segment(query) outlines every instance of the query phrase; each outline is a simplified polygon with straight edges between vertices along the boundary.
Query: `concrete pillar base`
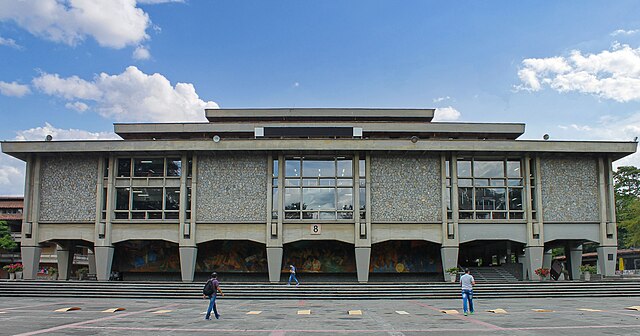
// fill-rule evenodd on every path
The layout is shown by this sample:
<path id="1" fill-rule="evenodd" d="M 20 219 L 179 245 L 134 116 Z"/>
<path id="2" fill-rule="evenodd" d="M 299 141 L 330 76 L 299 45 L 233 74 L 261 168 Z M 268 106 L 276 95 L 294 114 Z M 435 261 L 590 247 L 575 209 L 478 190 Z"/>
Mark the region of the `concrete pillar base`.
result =
<path id="1" fill-rule="evenodd" d="M 371 249 L 370 247 L 356 247 L 355 250 L 356 265 L 357 271 L 358 282 L 363 283 L 368 282 L 369 274 L 370 261 Z"/>
<path id="2" fill-rule="evenodd" d="M 95 253 L 94 255 L 93 251 L 89 251 L 88 254 L 88 261 L 89 273 L 92 274 L 96 274 L 96 264 Z"/>
<path id="3" fill-rule="evenodd" d="M 535 274 L 535 270 L 542 267 L 543 263 L 543 258 L 544 246 L 529 246 L 525 248 L 525 259 L 527 260 L 527 264 L 528 268 L 525 270 L 527 274 L 522 276 L 526 279 L 533 280 L 537 280 L 538 276 Z"/>
<path id="4" fill-rule="evenodd" d="M 37 246 L 21 246 L 21 255 L 23 267 L 23 278 L 26 280 L 35 280 L 38 271 L 41 253 L 41 248 Z"/>
<path id="5" fill-rule="evenodd" d="M 579 280 L 581 275 L 580 268 L 582 264 L 583 245 L 574 245 L 569 247 L 569 269 L 568 269 L 570 276 L 571 280 Z"/>
<path id="6" fill-rule="evenodd" d="M 269 275 L 269 281 L 272 283 L 278 283 L 280 280 L 282 267 L 283 249 L 282 247 L 272 247 L 274 248 L 269 247 L 267 250 L 267 256 Z"/>
<path id="7" fill-rule="evenodd" d="M 598 271 L 600 275 L 607 276 L 614 276 L 615 274 L 616 263 L 617 253 L 617 246 L 600 246 L 597 248 L 598 260 Z"/>
<path id="8" fill-rule="evenodd" d="M 453 268 L 458 266 L 458 261 L 459 247 L 441 247 L 441 255 L 443 271 L 443 280 L 446 282 L 450 282 L 450 275 L 445 271 L 448 269 Z"/>
<path id="9" fill-rule="evenodd" d="M 98 281 L 109 281 L 110 277 L 114 252 L 114 246 L 95 246 L 94 249 L 96 261 L 96 276 Z"/>
<path id="10" fill-rule="evenodd" d="M 58 280 L 69 280 L 71 275 L 71 269 L 73 262 L 74 252 L 67 246 L 57 246 L 56 251 L 58 270 Z"/>
<path id="11" fill-rule="evenodd" d="M 551 268 L 552 262 L 552 250 L 545 250 L 543 256 L 543 265 L 542 267 L 549 269 Z"/>
<path id="12" fill-rule="evenodd" d="M 183 282 L 193 282 L 195 270 L 197 254 L 197 247 L 186 246 L 188 247 L 179 247 L 180 261 L 181 273 L 181 277 Z"/>

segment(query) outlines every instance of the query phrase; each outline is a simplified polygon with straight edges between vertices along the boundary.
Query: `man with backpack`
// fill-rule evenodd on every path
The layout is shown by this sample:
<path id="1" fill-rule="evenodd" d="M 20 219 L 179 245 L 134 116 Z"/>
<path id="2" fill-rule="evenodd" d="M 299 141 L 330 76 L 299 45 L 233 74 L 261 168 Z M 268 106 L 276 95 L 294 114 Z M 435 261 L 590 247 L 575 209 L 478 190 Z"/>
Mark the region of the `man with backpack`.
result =
<path id="1" fill-rule="evenodd" d="M 220 292 L 220 296 L 225 296 L 224 295 L 219 286 L 219 282 L 217 279 L 217 273 L 213 272 L 210 279 L 208 280 L 203 289 L 203 298 L 207 298 L 210 300 L 208 308 L 206 313 L 205 320 L 211 320 L 210 316 L 213 309 L 215 318 L 218 319 L 220 318 L 220 314 L 217 311 L 216 304 L 215 299 L 216 301 L 217 292 Z"/>

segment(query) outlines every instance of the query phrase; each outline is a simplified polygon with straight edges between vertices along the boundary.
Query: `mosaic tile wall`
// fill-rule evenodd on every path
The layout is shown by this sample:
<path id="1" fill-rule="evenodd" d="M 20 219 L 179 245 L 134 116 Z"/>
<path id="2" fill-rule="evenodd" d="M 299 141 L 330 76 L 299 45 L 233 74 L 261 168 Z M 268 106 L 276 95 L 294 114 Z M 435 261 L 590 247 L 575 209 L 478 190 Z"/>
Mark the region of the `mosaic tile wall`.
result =
<path id="1" fill-rule="evenodd" d="M 210 156 L 198 156 L 197 217 L 198 221 L 226 222 L 257 221 L 265 221 L 266 217 L 267 195 L 267 156 L 263 154 L 229 154 L 223 153 Z"/>
<path id="2" fill-rule="evenodd" d="M 95 221 L 96 211 L 96 188 L 99 157 L 71 156 L 57 156 L 55 157 L 43 157 L 41 162 L 40 216 L 40 220 L 71 221 Z"/>
<path id="3" fill-rule="evenodd" d="M 428 156 L 413 154 L 387 154 L 381 155 L 371 154 L 371 199 L 372 221 L 406 221 L 433 222 L 442 221 L 441 194 L 440 157 Z"/>
<path id="4" fill-rule="evenodd" d="M 597 159 L 593 158 L 542 158 L 540 167 L 541 173 L 543 213 L 545 222 L 567 222 L 590 221 L 599 221 L 598 173 Z"/>

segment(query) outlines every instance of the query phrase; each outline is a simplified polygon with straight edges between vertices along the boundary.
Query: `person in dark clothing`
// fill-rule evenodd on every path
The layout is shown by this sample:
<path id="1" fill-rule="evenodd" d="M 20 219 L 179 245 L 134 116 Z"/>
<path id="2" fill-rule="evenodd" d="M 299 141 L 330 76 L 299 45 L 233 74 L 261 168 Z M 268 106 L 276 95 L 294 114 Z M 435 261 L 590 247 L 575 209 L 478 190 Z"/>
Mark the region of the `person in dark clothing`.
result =
<path id="1" fill-rule="evenodd" d="M 220 318 L 220 314 L 218 313 L 216 305 L 216 299 L 218 291 L 222 297 L 224 294 L 220 288 L 219 282 L 217 279 L 217 273 L 213 272 L 210 279 L 207 282 L 203 291 L 203 298 L 209 298 L 209 305 L 206 313 L 205 320 L 211 320 L 210 316 L 213 309 L 215 318 L 218 319 Z"/>

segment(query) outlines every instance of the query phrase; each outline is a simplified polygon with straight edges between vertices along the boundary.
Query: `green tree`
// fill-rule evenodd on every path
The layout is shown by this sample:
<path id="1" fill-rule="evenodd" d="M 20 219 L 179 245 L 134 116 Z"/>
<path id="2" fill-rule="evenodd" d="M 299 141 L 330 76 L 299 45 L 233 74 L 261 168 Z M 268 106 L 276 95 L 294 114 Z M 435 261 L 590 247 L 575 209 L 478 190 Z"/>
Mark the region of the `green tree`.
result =
<path id="1" fill-rule="evenodd" d="M 0 250 L 10 251 L 15 249 L 17 247 L 17 243 L 13 240 L 8 224 L 4 221 L 0 221 Z"/>
<path id="2" fill-rule="evenodd" d="M 616 220 L 618 224 L 618 245 L 621 249 L 640 245 L 640 169 L 633 166 L 621 166 L 613 173 L 616 203 Z"/>

